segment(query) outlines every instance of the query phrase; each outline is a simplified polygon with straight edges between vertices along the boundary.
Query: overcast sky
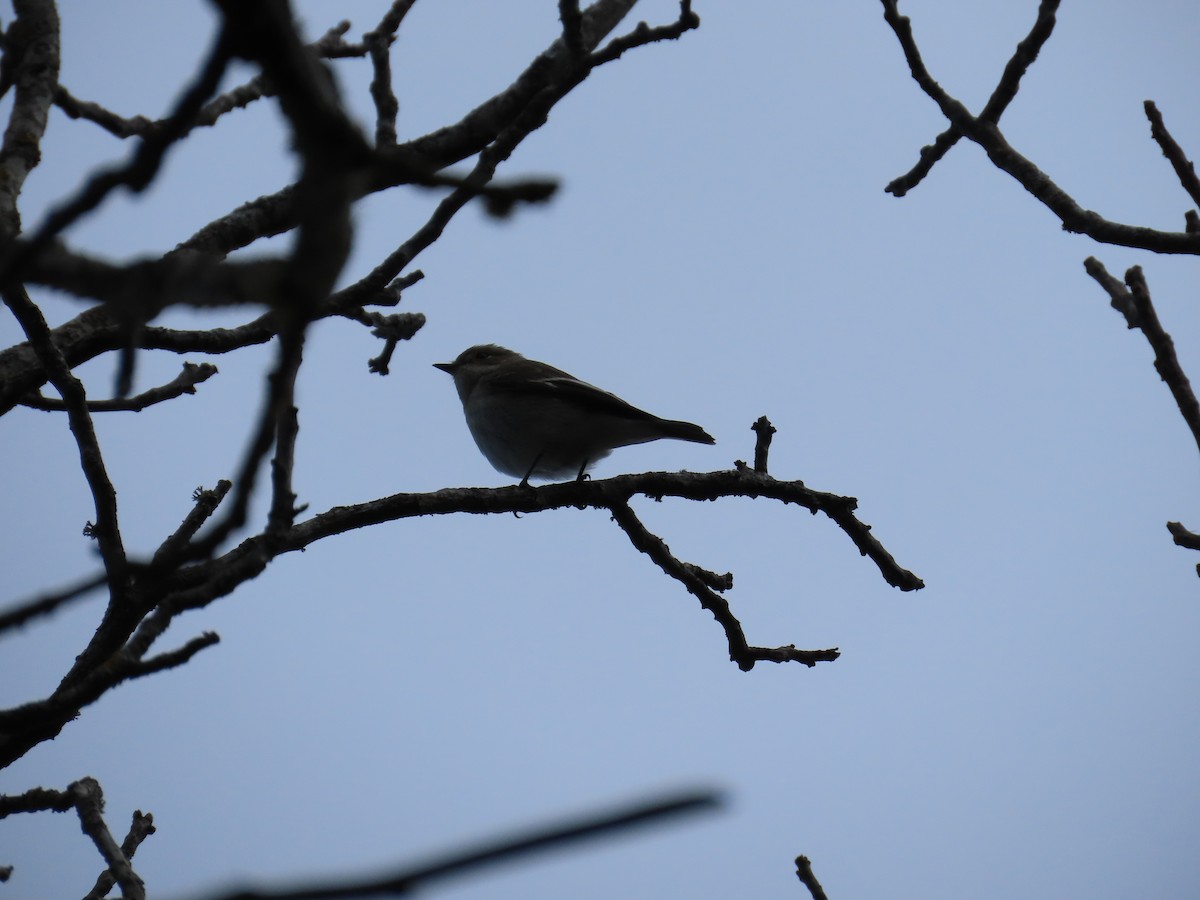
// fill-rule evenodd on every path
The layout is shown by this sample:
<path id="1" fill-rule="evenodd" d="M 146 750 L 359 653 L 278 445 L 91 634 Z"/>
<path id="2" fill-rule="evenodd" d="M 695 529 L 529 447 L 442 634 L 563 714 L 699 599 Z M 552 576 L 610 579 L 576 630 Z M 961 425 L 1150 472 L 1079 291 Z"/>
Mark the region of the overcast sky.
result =
<path id="1" fill-rule="evenodd" d="M 109 825 L 122 835 L 134 808 L 153 812 L 157 827 L 134 861 L 155 896 L 191 896 L 234 883 L 378 870 L 518 828 L 666 790 L 708 785 L 727 792 L 725 811 L 465 878 L 438 891 L 441 898 L 798 897 L 791 859 L 806 853 L 831 898 L 1194 897 L 1200 810 L 1197 556 L 1171 545 L 1168 519 L 1200 530 L 1197 451 L 1139 333 L 1130 331 L 1082 266 L 1094 254 L 1116 275 L 1139 263 L 1186 370 L 1200 379 L 1197 261 L 1103 246 L 1073 235 L 971 144 L 959 145 L 908 198 L 883 193 L 946 124 L 912 80 L 877 0 L 842 3 L 697 2 L 701 29 L 598 69 L 513 156 L 501 176 L 554 175 L 564 182 L 556 201 L 499 224 L 468 208 L 416 263 L 427 275 L 403 300 L 430 320 L 382 379 L 366 370 L 380 345 L 358 324 L 330 320 L 313 329 L 300 382 L 296 490 L 313 513 L 402 491 L 505 483 L 472 444 L 450 379 L 430 365 L 492 340 L 558 366 L 658 414 L 701 423 L 717 446 L 662 442 L 615 452 L 594 477 L 657 469 L 721 470 L 753 453 L 752 421 L 765 413 L 776 424 L 772 474 L 859 499 L 859 516 L 927 589 L 907 595 L 889 587 L 830 520 L 766 501 L 633 503 L 679 557 L 736 578 L 728 597 L 752 644 L 842 649 L 836 663 L 736 669 L 717 624 L 598 511 L 413 520 L 352 532 L 283 558 L 232 597 L 175 621 L 163 649 L 213 629 L 223 640 L 182 668 L 121 687 L 0 776 L 4 794 L 96 776 L 105 789 Z M 1192 1 L 1064 3 L 1057 29 L 1001 124 L 1010 141 L 1087 208 L 1126 223 L 1181 230 L 1188 200 L 1149 134 L 1141 103 L 1152 98 L 1191 157 L 1200 156 L 1196 95 L 1200 19 Z M 150 552 L 189 510 L 191 490 L 230 476 L 246 444 L 270 350 L 215 358 L 221 372 L 192 395 L 141 413 L 96 417 L 131 552 Z M 296 169 L 277 113 L 262 102 L 194 135 L 170 154 L 162 181 L 144 198 L 115 197 L 66 235 L 71 245 L 118 260 L 162 253 L 240 203 L 287 185 Z M 559 30 L 556 2 L 421 1 L 405 21 L 393 54 L 402 141 L 449 123 L 508 84 Z M 18 409 L 1 422 L 4 604 L 96 571 L 92 545 L 79 532 L 94 512 L 64 417 Z M 125 115 L 164 115 L 208 47 L 216 19 L 208 3 L 62 2 L 64 85 Z M 1037 14 L 1034 0 L 951 3 L 903 2 L 932 75 L 976 111 Z M 71 816 L 43 814 L 0 820 L 0 862 L 17 867 L 4 898 L 80 896 L 100 872 L 99 858 Z M 99 597 L 0 641 L 0 703 L 24 703 L 51 690 L 95 627 L 103 607 Z M 123 160 L 130 147 L 56 111 L 22 207 L 26 228 L 101 161 Z M 361 204 L 346 284 L 368 272 L 427 216 L 437 195 L 396 191 Z M 386 2 L 297 2 L 310 39 L 347 17 L 355 38 L 377 22 Z M 334 66 L 345 96 L 369 126 L 368 63 L 350 60 Z M 138 388 L 170 380 L 180 358 L 143 354 Z M 109 394 L 112 360 L 82 367 L 91 397 Z M 42 295 L 54 324 L 82 310 L 79 301 Z M 675 7 L 656 1 L 624 25 L 673 20 Z M 0 316 L 3 347 L 21 339 L 8 314 Z"/>

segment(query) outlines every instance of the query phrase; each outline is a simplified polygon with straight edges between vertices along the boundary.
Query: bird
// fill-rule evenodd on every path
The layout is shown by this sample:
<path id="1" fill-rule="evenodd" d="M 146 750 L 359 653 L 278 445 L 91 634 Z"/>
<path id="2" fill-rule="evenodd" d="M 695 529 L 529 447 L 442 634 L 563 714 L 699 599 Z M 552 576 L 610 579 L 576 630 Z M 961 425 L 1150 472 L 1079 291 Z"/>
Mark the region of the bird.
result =
<path id="1" fill-rule="evenodd" d="M 494 468 L 528 486 L 530 478 L 562 480 L 572 476 L 584 481 L 589 467 L 619 447 L 667 438 L 713 445 L 716 441 L 700 426 L 687 422 L 660 418 L 554 367 L 495 344 L 480 344 L 463 351 L 453 362 L 432 364 L 453 377 L 469 430 L 483 455 Z"/>

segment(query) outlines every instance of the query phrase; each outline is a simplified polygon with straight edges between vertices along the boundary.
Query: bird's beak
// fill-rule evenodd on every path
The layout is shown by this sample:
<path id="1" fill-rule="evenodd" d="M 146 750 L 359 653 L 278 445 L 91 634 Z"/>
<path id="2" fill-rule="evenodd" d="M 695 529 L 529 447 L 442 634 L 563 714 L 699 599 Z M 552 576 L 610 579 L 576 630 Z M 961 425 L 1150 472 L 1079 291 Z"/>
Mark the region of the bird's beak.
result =
<path id="1" fill-rule="evenodd" d="M 433 367 L 437 368 L 442 371 L 452 375 L 454 374 L 454 363 L 433 363 Z"/>

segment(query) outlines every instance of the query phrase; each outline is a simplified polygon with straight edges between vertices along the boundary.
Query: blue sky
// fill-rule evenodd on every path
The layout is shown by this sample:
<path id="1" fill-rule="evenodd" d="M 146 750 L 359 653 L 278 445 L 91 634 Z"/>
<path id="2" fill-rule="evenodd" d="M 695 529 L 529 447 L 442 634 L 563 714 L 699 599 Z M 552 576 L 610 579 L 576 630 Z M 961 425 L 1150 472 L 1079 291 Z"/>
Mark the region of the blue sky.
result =
<path id="1" fill-rule="evenodd" d="M 777 426 L 771 472 L 859 500 L 859 515 L 926 590 L 896 592 L 827 519 L 762 501 L 634 503 L 636 512 L 681 558 L 736 577 L 729 599 L 752 644 L 842 648 L 842 659 L 817 667 L 730 664 L 719 627 L 598 511 L 396 522 L 334 538 L 280 560 L 234 596 L 175 622 L 164 648 L 213 629 L 223 640 L 181 669 L 120 688 L 0 776 L 3 793 L 98 777 L 115 832 L 136 808 L 154 812 L 157 828 L 135 860 L 155 896 L 190 896 L 228 883 L 383 868 L 493 834 L 665 789 L 715 785 L 731 798 L 724 812 L 458 881 L 439 897 L 802 896 L 790 860 L 806 853 L 831 897 L 1191 896 L 1200 810 L 1196 557 L 1171 545 L 1166 520 L 1198 528 L 1196 450 L 1138 332 L 1129 332 L 1081 263 L 1094 254 L 1115 274 L 1140 263 L 1187 372 L 1200 373 L 1195 261 L 1099 245 L 1071 234 L 974 146 L 961 144 L 905 199 L 882 192 L 946 124 L 914 83 L 878 4 L 697 3 L 701 29 L 597 70 L 516 153 L 501 175 L 558 175 L 564 184 L 555 202 L 499 224 L 468 208 L 416 264 L 427 276 L 403 301 L 430 319 L 383 379 L 366 371 L 379 345 L 357 324 L 327 321 L 313 330 L 300 383 L 296 489 L 313 512 L 403 491 L 508 483 L 473 447 L 449 378 L 429 365 L 490 340 L 556 365 L 656 413 L 701 423 L 717 446 L 663 442 L 617 451 L 593 473 L 725 468 L 753 453 L 752 421 L 766 413 Z M 1200 156 L 1194 90 L 1200 25 L 1190 4 L 1065 3 L 1057 29 L 1001 123 L 1009 140 L 1087 208 L 1132 224 L 1180 230 L 1188 201 L 1150 136 L 1141 102 L 1155 99 L 1178 142 Z M 243 450 L 269 352 L 215 358 L 221 374 L 167 407 L 97 418 L 130 548 L 148 552 L 184 517 L 192 489 L 230 475 Z M 163 252 L 233 206 L 287 184 L 295 171 L 277 113 L 261 103 L 195 135 L 169 157 L 162 182 L 144 197 L 117 196 L 66 236 L 73 245 L 121 260 Z M 416 3 L 393 52 L 402 141 L 452 121 L 508 83 L 557 32 L 557 4 L 460 2 Z M 208 44 L 215 19 L 207 4 L 63 3 L 64 85 L 125 115 L 165 113 Z M 19 409 L 2 421 L 5 596 L 14 601 L 95 570 L 81 526 L 93 514 L 64 419 Z M 902 3 L 935 79 L 977 111 L 1037 13 L 1035 2 Z M 8 898 L 81 894 L 100 871 L 97 855 L 67 815 L 0 820 L 0 861 L 17 865 Z M 0 642 L 0 703 L 22 703 L 51 689 L 96 625 L 97 598 Z M 56 112 L 22 208 L 27 228 L 101 160 L 121 160 L 130 148 Z M 360 277 L 426 218 L 437 195 L 394 192 L 363 203 L 345 283 Z M 346 17 L 355 36 L 375 23 L 385 3 L 296 4 L 312 38 Z M 365 62 L 337 64 L 343 94 L 369 123 Z M 145 354 L 139 388 L 171 379 L 179 358 Z M 82 367 L 91 396 L 108 394 L 112 362 Z M 48 295 L 47 316 L 63 322 L 83 305 Z M 673 19 L 670 3 L 650 3 L 629 21 Z M 19 340 L 15 322 L 2 317 L 3 346 Z M 286 237 L 248 252 L 281 253 Z"/>

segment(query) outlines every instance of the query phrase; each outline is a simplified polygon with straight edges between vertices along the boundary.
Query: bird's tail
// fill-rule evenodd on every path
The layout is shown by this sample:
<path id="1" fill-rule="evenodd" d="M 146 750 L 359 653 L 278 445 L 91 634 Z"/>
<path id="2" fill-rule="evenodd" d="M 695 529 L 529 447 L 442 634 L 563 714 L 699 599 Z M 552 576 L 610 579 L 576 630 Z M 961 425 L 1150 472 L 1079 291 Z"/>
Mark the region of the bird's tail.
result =
<path id="1" fill-rule="evenodd" d="M 692 423 L 675 420 L 661 420 L 659 424 L 662 428 L 665 437 L 704 444 L 716 444 L 715 439 L 699 426 Z"/>

